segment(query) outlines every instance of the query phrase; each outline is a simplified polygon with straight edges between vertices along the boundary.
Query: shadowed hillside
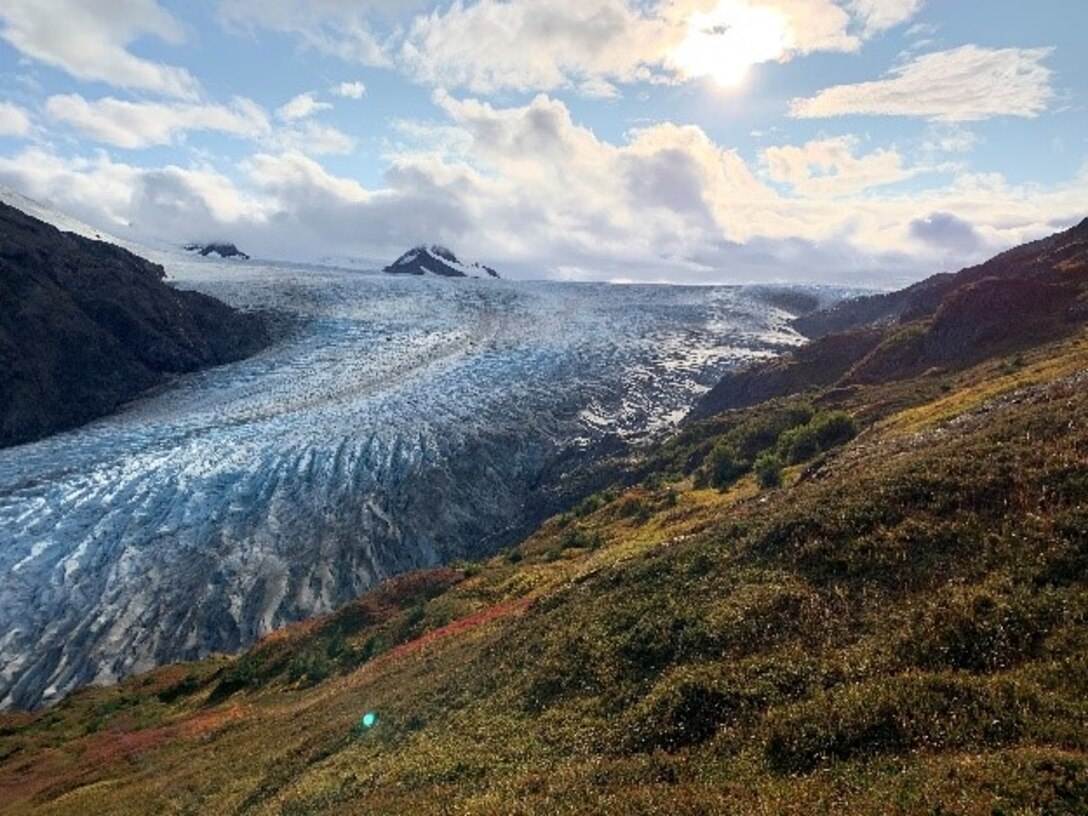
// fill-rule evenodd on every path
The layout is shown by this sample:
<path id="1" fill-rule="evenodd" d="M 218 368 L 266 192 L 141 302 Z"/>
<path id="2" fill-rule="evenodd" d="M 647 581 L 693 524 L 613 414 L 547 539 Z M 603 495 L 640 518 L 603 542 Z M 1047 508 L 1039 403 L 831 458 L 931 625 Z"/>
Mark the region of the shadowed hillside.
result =
<path id="1" fill-rule="evenodd" d="M 704 418 L 728 409 L 755 405 L 762 401 L 818 387 L 900 379 L 937 369 L 968 366 L 989 356 L 1074 334 L 1088 317 L 1088 218 L 1069 231 L 1008 251 L 981 265 L 952 275 L 940 274 L 898 292 L 848 300 L 832 308 L 806 314 L 794 320 L 794 327 L 815 341 L 789 355 L 733 373 L 712 390 L 692 412 L 690 419 Z"/>
<path id="2" fill-rule="evenodd" d="M 0 383 L 0 447 L 28 441 L 77 425 L 107 413 L 170 375 L 237 360 L 256 352 L 269 342 L 267 332 L 259 317 L 242 314 L 206 295 L 174 289 L 164 282 L 165 270 L 116 246 L 63 232 L 0 202 Z"/>

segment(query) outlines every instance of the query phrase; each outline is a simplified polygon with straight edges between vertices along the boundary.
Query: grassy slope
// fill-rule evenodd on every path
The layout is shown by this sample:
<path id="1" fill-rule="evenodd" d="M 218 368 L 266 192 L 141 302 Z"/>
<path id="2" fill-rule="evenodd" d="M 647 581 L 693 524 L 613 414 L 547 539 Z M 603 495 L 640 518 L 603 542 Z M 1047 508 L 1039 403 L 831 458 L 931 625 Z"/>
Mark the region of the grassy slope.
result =
<path id="1" fill-rule="evenodd" d="M 717 438 L 769 407 L 734 412 L 690 428 L 649 461 L 641 485 L 602 497 L 550 522 L 518 548 L 488 562 L 398 579 L 332 616 L 276 634 L 242 657 L 167 668 L 112 688 L 86 690 L 44 713 L 0 717 L 0 797 L 6 813 L 354 813 L 833 812 L 1082 813 L 1088 811 L 1088 382 L 1088 335 L 1081 334 L 957 372 L 931 372 L 907 381 L 833 389 L 809 395 L 820 407 L 846 408 L 867 428 L 852 444 L 786 472 L 785 488 L 762 492 L 748 476 L 725 492 L 694 489 L 690 475 Z M 367 710 L 379 714 L 374 730 L 357 728 Z"/>

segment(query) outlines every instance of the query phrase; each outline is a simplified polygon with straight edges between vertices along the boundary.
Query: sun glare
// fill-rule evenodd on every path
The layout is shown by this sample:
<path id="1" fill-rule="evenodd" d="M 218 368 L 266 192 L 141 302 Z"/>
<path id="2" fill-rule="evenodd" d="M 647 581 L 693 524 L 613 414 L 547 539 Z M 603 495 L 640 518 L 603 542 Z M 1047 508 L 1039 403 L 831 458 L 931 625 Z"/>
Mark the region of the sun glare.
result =
<path id="1" fill-rule="evenodd" d="M 792 45 L 789 23 L 783 14 L 773 9 L 750 5 L 740 0 L 725 0 L 714 11 L 694 15 L 689 22 L 688 35 L 671 54 L 672 62 L 686 75 L 692 77 L 709 77 L 722 87 L 731 88 L 741 84 L 753 65 L 781 58 Z"/>

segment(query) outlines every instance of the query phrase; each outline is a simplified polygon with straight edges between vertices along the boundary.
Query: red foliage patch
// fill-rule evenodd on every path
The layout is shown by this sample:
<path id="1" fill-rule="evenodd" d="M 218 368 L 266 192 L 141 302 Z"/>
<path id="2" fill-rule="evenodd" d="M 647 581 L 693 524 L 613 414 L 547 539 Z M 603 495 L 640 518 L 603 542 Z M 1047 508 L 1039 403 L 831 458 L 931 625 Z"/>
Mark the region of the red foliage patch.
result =
<path id="1" fill-rule="evenodd" d="M 533 598 L 520 598 L 492 606 L 442 627 L 430 631 L 413 641 L 396 647 L 373 662 L 378 663 L 395 660 L 420 651 L 430 644 L 474 629 L 493 621 L 527 609 L 533 602 Z"/>

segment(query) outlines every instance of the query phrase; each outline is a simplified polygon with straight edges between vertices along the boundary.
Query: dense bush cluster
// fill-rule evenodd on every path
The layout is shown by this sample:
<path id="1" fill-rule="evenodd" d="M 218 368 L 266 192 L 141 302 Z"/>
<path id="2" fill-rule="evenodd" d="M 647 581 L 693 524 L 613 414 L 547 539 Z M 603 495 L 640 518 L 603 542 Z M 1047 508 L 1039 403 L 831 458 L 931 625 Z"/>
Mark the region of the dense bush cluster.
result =
<path id="1" fill-rule="evenodd" d="M 710 451 L 696 475 L 697 485 L 726 489 L 749 472 L 754 472 L 761 487 L 773 488 L 782 485 L 782 471 L 785 466 L 804 463 L 853 439 L 858 433 L 857 422 L 844 411 L 814 411 L 807 405 L 793 407 L 749 412 L 751 416 L 722 436 Z"/>

